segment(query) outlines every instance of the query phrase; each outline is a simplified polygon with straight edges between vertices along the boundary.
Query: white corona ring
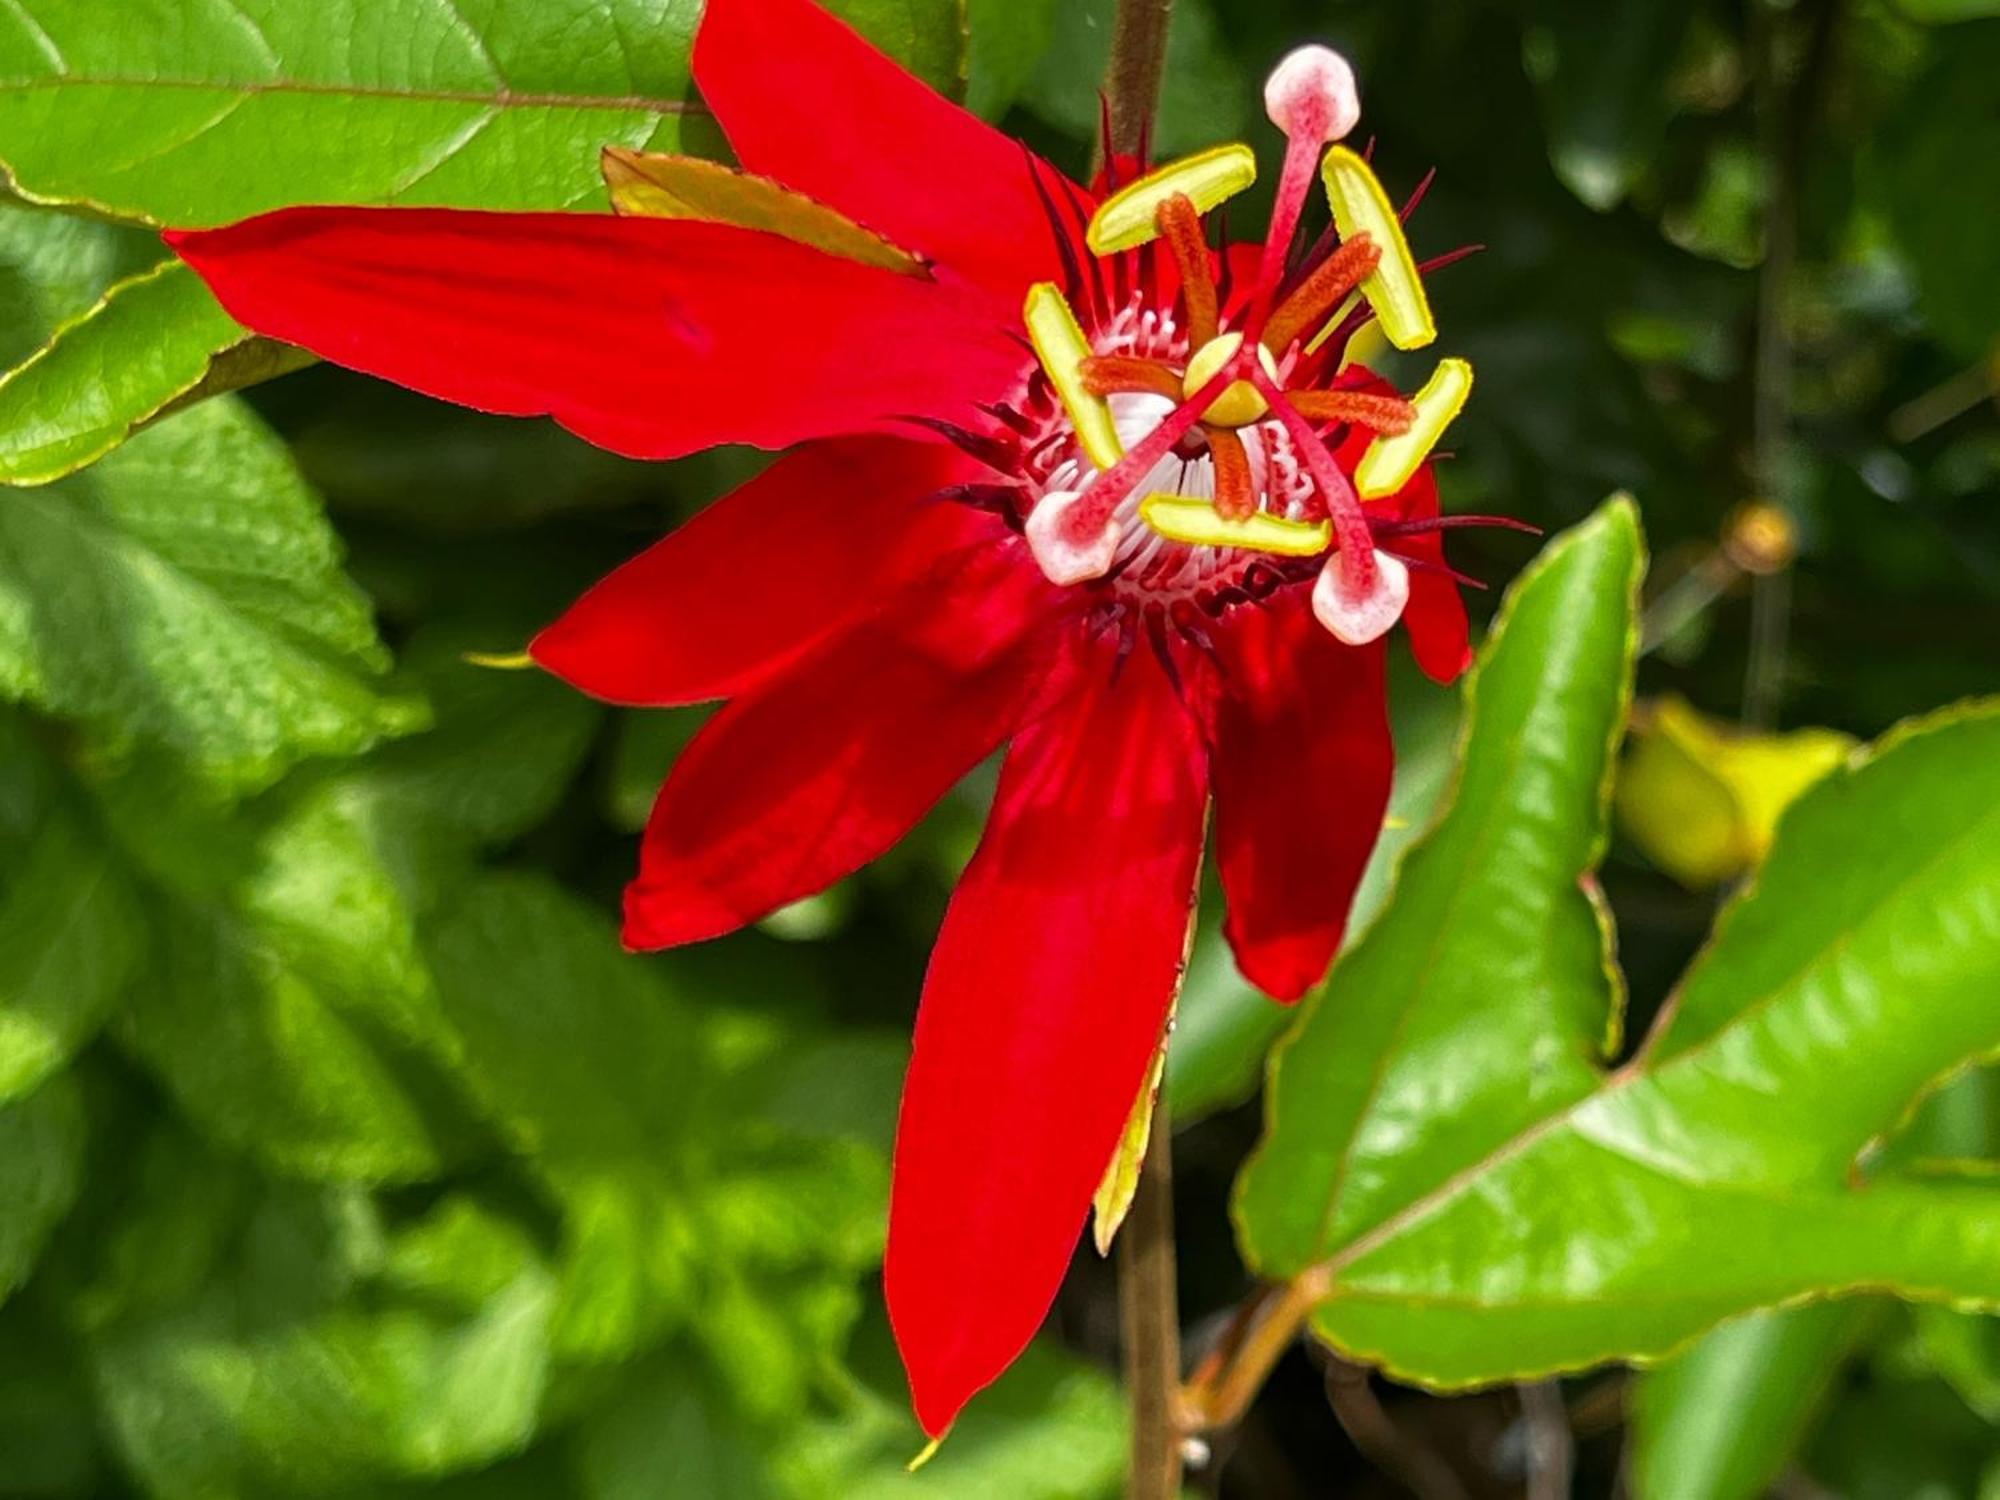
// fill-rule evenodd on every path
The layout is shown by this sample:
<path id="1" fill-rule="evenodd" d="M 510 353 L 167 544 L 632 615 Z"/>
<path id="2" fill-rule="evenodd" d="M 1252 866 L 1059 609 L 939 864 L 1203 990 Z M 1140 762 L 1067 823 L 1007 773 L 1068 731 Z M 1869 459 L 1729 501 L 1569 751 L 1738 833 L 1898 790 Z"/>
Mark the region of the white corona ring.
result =
<path id="1" fill-rule="evenodd" d="M 1269 75 L 1263 91 L 1268 118 L 1289 137 L 1304 136 L 1325 144 L 1343 139 L 1357 124 L 1360 113 L 1357 85 L 1351 65 L 1338 53 L 1322 45 L 1307 45 L 1290 52 Z"/>

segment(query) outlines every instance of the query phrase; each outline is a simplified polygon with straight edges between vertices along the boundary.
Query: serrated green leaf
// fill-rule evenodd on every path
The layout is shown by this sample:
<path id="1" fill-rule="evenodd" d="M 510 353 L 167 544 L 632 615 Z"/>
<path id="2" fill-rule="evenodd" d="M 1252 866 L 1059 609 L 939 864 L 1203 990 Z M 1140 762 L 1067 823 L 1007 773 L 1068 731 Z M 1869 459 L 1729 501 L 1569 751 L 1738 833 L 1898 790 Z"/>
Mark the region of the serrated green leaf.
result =
<path id="1" fill-rule="evenodd" d="M 219 363 L 226 352 L 243 353 L 252 336 L 225 313 L 193 272 L 176 261 L 115 284 L 95 306 L 57 331 L 50 343 L 0 379 L 0 485 L 34 485 L 52 482 L 104 456 L 169 404 L 202 388 L 205 395 L 231 388 L 227 371 L 250 372 L 240 358 L 232 366 Z"/>
<path id="2" fill-rule="evenodd" d="M 1634 1492 L 1648 1500 L 1757 1500 L 1792 1461 L 1803 1434 L 1825 1398 L 1842 1360 L 1875 1310 L 1863 1304 L 1833 1303 L 1752 1314 L 1713 1330 L 1691 1348 L 1643 1376 L 1633 1397 L 1630 1474 Z"/>
<path id="3" fill-rule="evenodd" d="M 1863 1166 L 1864 1153 L 1929 1085 L 2000 1046 L 1990 995 L 2000 973 L 2000 704 L 1944 714 L 1891 735 L 1865 764 L 1835 774 L 1793 807 L 1755 890 L 1733 908 L 1640 1058 L 1607 1075 L 1595 1057 L 1617 994 L 1578 884 L 1602 841 L 1604 760 L 1623 705 L 1637 542 L 1629 511 L 1614 509 L 1561 540 L 1515 592 L 1479 670 L 1464 778 L 1451 811 L 1408 865 L 1391 910 L 1330 984 L 1344 1004 L 1314 1005 L 1275 1064 L 1270 1132 L 1242 1181 L 1238 1209 L 1245 1253 L 1264 1271 L 1296 1278 L 1324 1338 L 1409 1378 L 1449 1387 L 1663 1353 L 1734 1312 L 1866 1288 L 1984 1305 L 2000 1299 L 2000 1195 L 1988 1181 L 1930 1182 Z"/>
<path id="4" fill-rule="evenodd" d="M 348 1492 L 373 1480 L 439 1475 L 477 1466 L 518 1450 L 533 1432 L 548 1366 L 546 1334 L 551 1298 L 547 1276 L 534 1271 L 512 1282 L 467 1318 L 400 1306 L 376 1310 L 344 1305 L 295 1323 L 252 1320 L 248 1332 L 226 1287 L 195 1310 L 108 1337 L 98 1346 L 98 1377 L 107 1416 L 129 1466 L 144 1477 L 149 1492 L 170 1499 L 221 1494 L 256 1497 Z"/>
<path id="5" fill-rule="evenodd" d="M 365 601 L 339 570 L 339 544 L 275 438 L 239 403 L 217 400 L 145 433 L 87 472 L 43 489 L 0 491 L 0 692 L 64 716 L 82 719 L 104 734 L 165 744 L 225 786 L 255 787 L 304 756 L 353 753 L 422 723 L 421 704 L 386 694 L 367 679 L 386 664 Z"/>
<path id="6" fill-rule="evenodd" d="M 691 98 L 687 59 L 697 12 L 676 0 L 567 0 L 529 5 L 500 0 L 341 0 L 333 8 L 260 0 L 225 6 L 166 0 L 22 0 L 0 17 L 0 156 L 23 195 L 153 223 L 192 227 L 226 222 L 291 202 L 383 202 L 528 210 L 603 204 L 596 157 L 603 144 L 675 150 L 716 142 L 714 128 Z"/>
<path id="7" fill-rule="evenodd" d="M 157 770 L 142 770 L 103 781 L 97 789 L 117 838 L 147 886 L 157 959 L 131 991 L 117 1024 L 117 1036 L 161 1078 L 182 1108 L 209 1136 L 285 1172 L 319 1178 L 405 1182 L 434 1176 L 465 1133 L 465 1114 L 443 1071 L 456 1044 L 438 1009 L 402 883 L 383 857 L 370 798 L 351 779 L 333 778 L 285 788 L 246 812 L 214 805 Z"/>
<path id="8" fill-rule="evenodd" d="M 144 919 L 126 876 L 113 855 L 64 810 L 48 819 L 12 876 L 0 905 L 0 1103 L 30 1092 L 61 1067 L 95 1033 L 140 962 L 144 939 Z"/>
<path id="9" fill-rule="evenodd" d="M 26 1279 L 55 1223 L 68 1211 L 80 1187 L 85 1139 L 85 1120 L 80 1096 L 70 1078 L 57 1076 L 35 1092 L 0 1107 L 0 1300 L 9 1295 Z"/>

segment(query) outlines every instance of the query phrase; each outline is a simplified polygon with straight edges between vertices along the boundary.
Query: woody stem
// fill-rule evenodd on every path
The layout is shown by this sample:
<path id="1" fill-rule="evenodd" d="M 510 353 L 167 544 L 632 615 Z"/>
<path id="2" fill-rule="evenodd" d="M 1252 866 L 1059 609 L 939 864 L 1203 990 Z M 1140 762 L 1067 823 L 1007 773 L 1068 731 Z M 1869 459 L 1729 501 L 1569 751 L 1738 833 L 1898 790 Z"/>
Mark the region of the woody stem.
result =
<path id="1" fill-rule="evenodd" d="M 1110 149 L 1125 154 L 1135 153 L 1149 129 L 1158 107 L 1163 76 L 1172 0 L 1118 0 L 1104 85 L 1110 116 Z"/>
<path id="2" fill-rule="evenodd" d="M 1118 1241 L 1118 1283 L 1125 1376 L 1133 1409 L 1127 1500 L 1175 1500 L 1182 1488 L 1182 1435 L 1179 1411 L 1181 1361 L 1172 1204 L 1171 1128 L 1164 1085 L 1155 1098 L 1147 1147 L 1130 1210 Z"/>

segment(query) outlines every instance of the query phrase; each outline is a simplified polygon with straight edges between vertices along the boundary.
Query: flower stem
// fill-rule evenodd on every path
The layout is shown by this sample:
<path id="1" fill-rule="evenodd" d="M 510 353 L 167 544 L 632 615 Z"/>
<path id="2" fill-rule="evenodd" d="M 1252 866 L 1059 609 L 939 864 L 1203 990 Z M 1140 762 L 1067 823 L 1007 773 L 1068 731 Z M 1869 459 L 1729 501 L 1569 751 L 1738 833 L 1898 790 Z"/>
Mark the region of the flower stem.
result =
<path id="1" fill-rule="evenodd" d="M 1164 1083 L 1155 1098 L 1146 1152 L 1132 1204 L 1118 1241 L 1119 1296 L 1125 1372 L 1132 1410 L 1131 1458 L 1127 1500 L 1176 1500 L 1182 1477 L 1182 1432 L 1179 1418 L 1180 1344 L 1172 1202 L 1171 1128 Z"/>
<path id="2" fill-rule="evenodd" d="M 1148 133 L 1158 107 L 1163 76 L 1172 0 L 1117 0 L 1110 54 L 1105 80 L 1105 92 L 1109 107 L 1111 150 L 1133 154 Z"/>

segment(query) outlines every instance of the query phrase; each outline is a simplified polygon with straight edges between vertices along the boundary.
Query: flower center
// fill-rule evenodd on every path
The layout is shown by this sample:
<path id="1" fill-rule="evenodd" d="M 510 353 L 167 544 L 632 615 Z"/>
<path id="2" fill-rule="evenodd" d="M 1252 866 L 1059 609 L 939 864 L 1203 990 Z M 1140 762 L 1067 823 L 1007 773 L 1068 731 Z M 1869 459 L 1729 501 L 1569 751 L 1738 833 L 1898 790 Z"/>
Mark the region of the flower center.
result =
<path id="1" fill-rule="evenodd" d="M 1379 546 L 1364 501 L 1398 492 L 1422 463 L 1467 394 L 1470 366 L 1448 360 L 1414 401 L 1341 384 L 1337 368 L 1356 293 L 1396 346 L 1414 349 L 1434 337 L 1427 297 L 1397 217 L 1363 158 L 1334 144 L 1359 116 L 1351 70 L 1327 48 L 1305 48 L 1285 59 L 1266 85 L 1267 111 L 1288 137 L 1277 199 L 1254 286 L 1231 295 L 1202 216 L 1255 181 L 1255 157 L 1245 145 L 1220 146 L 1155 170 L 1115 191 L 1091 216 L 1084 242 L 1094 259 L 1087 282 L 1065 237 L 1074 297 L 1089 292 L 1090 333 L 1054 283 L 1032 288 L 1023 315 L 1051 403 L 1048 433 L 1035 441 L 1043 463 L 1023 529 L 1038 564 L 1052 581 L 1154 595 L 1236 589 L 1253 574 L 1299 580 L 1317 570 L 1314 611 L 1333 634 L 1356 645 L 1377 638 L 1397 620 L 1409 594 L 1405 560 Z M 1297 272 L 1288 273 L 1296 230 L 1316 175 L 1323 181 L 1337 229 Z M 1352 475 L 1335 460 L 1328 438 L 1357 428 L 1374 438 Z M 1161 243 L 1173 263 L 1181 318 L 1164 296 L 1148 292 Z M 1115 313 L 1108 311 L 1108 285 L 1142 287 Z"/>

